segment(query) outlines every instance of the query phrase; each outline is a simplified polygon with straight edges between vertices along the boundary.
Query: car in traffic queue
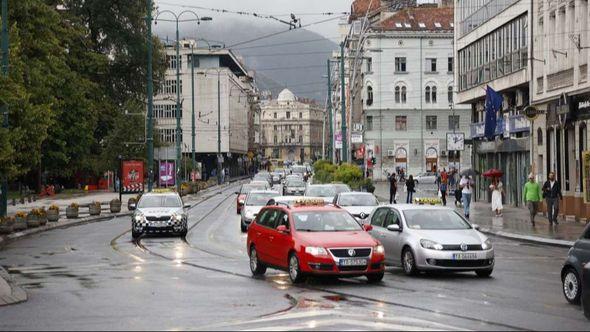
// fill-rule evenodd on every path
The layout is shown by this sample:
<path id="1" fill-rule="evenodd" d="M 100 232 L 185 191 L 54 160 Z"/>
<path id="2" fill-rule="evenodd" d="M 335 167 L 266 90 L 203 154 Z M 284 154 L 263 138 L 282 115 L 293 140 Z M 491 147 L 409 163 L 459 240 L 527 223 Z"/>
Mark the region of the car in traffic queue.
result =
<path id="1" fill-rule="evenodd" d="M 295 165 L 291 167 L 291 173 L 294 174 L 300 174 L 304 181 L 308 181 L 307 180 L 310 175 L 310 174 L 307 167 L 302 165 Z"/>
<path id="2" fill-rule="evenodd" d="M 245 199 L 243 207 L 241 211 L 241 231 L 246 233 L 251 222 L 255 219 L 262 207 L 266 206 L 269 200 L 280 195 L 277 191 L 263 190 L 252 190 L 247 195 Z"/>
<path id="3" fill-rule="evenodd" d="M 305 192 L 306 187 L 306 183 L 301 179 L 296 178 L 298 179 L 290 179 L 285 181 L 283 189 L 283 195 L 303 195 Z"/>
<path id="4" fill-rule="evenodd" d="M 254 182 L 247 184 L 243 184 L 238 191 L 234 192 L 237 196 L 236 201 L 236 208 L 237 214 L 240 214 L 245 201 L 245 199 L 248 193 L 253 190 L 266 190 L 270 189 L 268 183 L 264 182 Z"/>
<path id="5" fill-rule="evenodd" d="M 423 271 L 452 271 L 456 272 L 473 271 L 480 277 L 488 277 L 492 274 L 495 262 L 494 250 L 491 241 L 484 235 L 478 231 L 476 225 L 472 225 L 462 216 L 454 210 L 449 208 L 433 206 L 407 205 L 386 205 L 376 208 L 369 218 L 372 229 L 370 233 L 384 245 L 387 259 L 386 265 L 401 266 L 406 275 L 415 275 Z"/>
<path id="6" fill-rule="evenodd" d="M 315 197 L 322 197 L 326 203 L 332 203 L 337 194 L 343 192 L 351 192 L 350 188 L 346 185 L 336 184 L 315 184 L 311 185 L 308 185 L 304 194 L 304 196 Z"/>
<path id="7" fill-rule="evenodd" d="M 584 265 L 590 262 L 590 224 L 588 224 L 581 236 L 570 249 L 568 253 L 568 256 L 561 270 L 561 277 L 563 294 L 568 302 L 572 304 L 580 304 L 583 291 L 587 291 L 583 286 L 582 280 Z"/>
<path id="8" fill-rule="evenodd" d="M 297 283 L 303 282 L 307 276 L 322 276 L 351 277 L 366 276 L 369 282 L 380 282 L 384 276 L 384 247 L 366 231 L 372 229 L 370 225 L 361 226 L 349 213 L 339 208 L 324 204 L 323 200 L 303 200 L 292 206 L 277 205 L 264 207 L 248 229 L 247 246 L 251 271 L 254 276 L 264 275 L 268 267 L 287 271 L 292 282 Z"/>
<path id="9" fill-rule="evenodd" d="M 182 200 L 179 194 L 175 192 L 150 192 L 142 195 L 139 202 L 131 208 L 135 208 L 132 218 L 131 230 L 133 239 L 137 239 L 144 234 L 177 234 L 183 237 L 187 235 L 188 227 L 187 223 L 188 217 L 188 209 L 190 205 L 185 205 Z"/>
<path id="10" fill-rule="evenodd" d="M 283 179 L 284 175 L 285 174 L 280 171 L 274 171 L 271 173 L 273 185 L 278 184 L 280 184 Z"/>
<path id="11" fill-rule="evenodd" d="M 272 187 L 273 183 L 272 179 L 272 175 L 269 174 L 271 173 L 258 173 L 253 177 L 252 182 L 267 182 L 270 187 Z"/>
<path id="12" fill-rule="evenodd" d="M 359 222 L 364 223 L 368 217 L 379 204 L 378 200 L 374 194 L 365 192 L 343 192 L 336 195 L 333 202 L 334 205 L 346 210 L 358 220 Z"/>

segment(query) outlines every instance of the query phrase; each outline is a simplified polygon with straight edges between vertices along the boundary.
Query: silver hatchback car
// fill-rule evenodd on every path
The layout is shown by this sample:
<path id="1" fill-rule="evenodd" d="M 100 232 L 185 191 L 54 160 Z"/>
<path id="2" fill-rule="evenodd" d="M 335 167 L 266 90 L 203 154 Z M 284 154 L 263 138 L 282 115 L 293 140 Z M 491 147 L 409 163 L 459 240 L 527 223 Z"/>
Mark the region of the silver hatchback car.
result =
<path id="1" fill-rule="evenodd" d="M 401 266 L 407 275 L 414 275 L 421 271 L 473 271 L 480 277 L 488 277 L 492 274 L 494 266 L 494 251 L 491 241 L 477 230 L 477 226 L 471 224 L 455 211 L 449 208 L 432 206 L 410 205 L 388 205 L 379 207 L 373 211 L 369 219 L 373 229 L 370 233 L 384 245 L 386 253 L 386 264 L 394 266 Z"/>

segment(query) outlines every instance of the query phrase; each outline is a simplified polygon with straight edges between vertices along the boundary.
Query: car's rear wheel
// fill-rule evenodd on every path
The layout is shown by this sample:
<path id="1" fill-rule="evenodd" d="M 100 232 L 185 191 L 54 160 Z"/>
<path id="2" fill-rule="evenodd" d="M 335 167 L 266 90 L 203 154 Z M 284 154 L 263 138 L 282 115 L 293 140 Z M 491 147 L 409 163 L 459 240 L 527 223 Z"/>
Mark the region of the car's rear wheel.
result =
<path id="1" fill-rule="evenodd" d="M 299 261 L 295 253 L 292 253 L 289 258 L 289 276 L 293 284 L 295 284 L 300 283 L 304 281 L 304 277 L 301 272 Z"/>
<path id="2" fill-rule="evenodd" d="M 493 271 L 493 269 L 486 269 L 484 270 L 479 270 L 475 271 L 476 275 L 480 278 L 488 278 L 492 275 Z"/>
<path id="3" fill-rule="evenodd" d="M 250 248 L 250 267 L 251 271 L 254 276 L 260 276 L 265 274 L 267 269 L 267 267 L 259 261 L 255 247 Z"/>
<path id="4" fill-rule="evenodd" d="M 416 264 L 415 257 L 411 249 L 407 248 L 403 250 L 402 257 L 402 266 L 405 274 L 409 276 L 417 275 L 418 271 Z"/>
<path id="5" fill-rule="evenodd" d="M 577 273 L 574 269 L 570 267 L 565 272 L 563 278 L 563 292 L 566 299 L 569 303 L 574 304 L 580 304 L 581 294 L 582 292 L 580 279 Z"/>
<path id="6" fill-rule="evenodd" d="M 376 273 L 367 275 L 368 282 L 372 284 L 373 283 L 377 283 L 381 282 L 384 277 L 384 272 L 379 272 L 381 273 Z"/>

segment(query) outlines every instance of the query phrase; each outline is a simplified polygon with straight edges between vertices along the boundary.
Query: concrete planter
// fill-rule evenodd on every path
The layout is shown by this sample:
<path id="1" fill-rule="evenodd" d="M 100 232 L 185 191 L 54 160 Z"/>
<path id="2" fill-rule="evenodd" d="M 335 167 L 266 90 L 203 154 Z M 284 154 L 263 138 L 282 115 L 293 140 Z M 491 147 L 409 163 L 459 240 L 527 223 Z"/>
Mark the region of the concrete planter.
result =
<path id="1" fill-rule="evenodd" d="M 57 222 L 59 219 L 59 210 L 53 210 L 51 209 L 47 211 L 47 218 L 49 222 Z"/>
<path id="2" fill-rule="evenodd" d="M 12 222 L 7 222 L 0 224 L 0 234 L 9 234 L 13 232 L 14 228 L 14 223 Z"/>
<path id="3" fill-rule="evenodd" d="M 15 217 L 15 222 L 13 226 L 13 231 L 19 231 L 26 230 L 27 228 L 26 218 L 20 217 Z"/>
<path id="4" fill-rule="evenodd" d="M 47 224 L 48 220 L 47 215 L 41 215 L 43 216 L 39 216 L 38 219 L 41 226 L 43 226 Z"/>
<path id="5" fill-rule="evenodd" d="M 26 224 L 28 228 L 35 228 L 40 226 L 41 224 L 41 223 L 38 216 L 30 214 L 29 214 L 26 219 Z"/>
<path id="6" fill-rule="evenodd" d="M 93 204 L 89 205 L 89 214 L 92 216 L 97 216 L 101 214 L 101 206 L 97 204 Z"/>
<path id="7" fill-rule="evenodd" d="M 67 208 L 66 206 L 66 217 L 69 219 L 74 219 L 78 218 L 79 212 L 79 211 L 78 207 L 72 207 L 68 206 Z"/>
<path id="8" fill-rule="evenodd" d="M 117 199 L 110 201 L 110 212 L 113 213 L 117 213 L 121 212 L 122 202 Z"/>

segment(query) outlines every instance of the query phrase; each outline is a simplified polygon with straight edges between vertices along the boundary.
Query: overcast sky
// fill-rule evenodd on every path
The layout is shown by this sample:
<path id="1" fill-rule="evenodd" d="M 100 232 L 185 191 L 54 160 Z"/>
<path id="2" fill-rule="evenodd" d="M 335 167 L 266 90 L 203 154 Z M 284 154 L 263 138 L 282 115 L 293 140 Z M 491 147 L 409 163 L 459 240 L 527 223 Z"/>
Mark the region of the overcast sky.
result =
<path id="1" fill-rule="evenodd" d="M 178 12 L 185 6 L 186 10 L 190 6 L 194 6 L 229 10 L 234 11 L 254 12 L 260 14 L 265 14 L 277 16 L 279 18 L 289 20 L 288 15 L 292 13 L 299 14 L 304 14 L 334 12 L 349 12 L 352 0 L 155 0 L 156 4 L 160 10 L 165 9 L 169 9 Z M 338 36 L 338 19 L 329 22 L 312 26 L 307 29 L 318 33 L 328 38 L 333 38 Z M 216 22 L 222 22 L 226 19 L 241 17 L 243 18 L 248 16 L 239 15 L 227 13 L 218 13 L 202 9 L 194 8 L 189 8 L 196 12 L 201 16 L 212 16 Z M 309 15 L 300 15 L 303 25 L 324 20 L 335 16 Z M 264 21 L 264 19 L 251 17 L 250 19 L 257 21 Z M 267 20 L 269 23 L 274 21 Z"/>

